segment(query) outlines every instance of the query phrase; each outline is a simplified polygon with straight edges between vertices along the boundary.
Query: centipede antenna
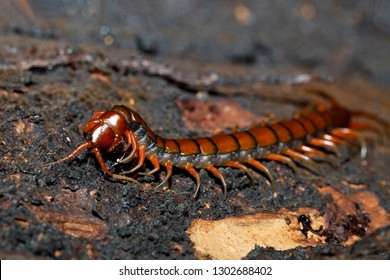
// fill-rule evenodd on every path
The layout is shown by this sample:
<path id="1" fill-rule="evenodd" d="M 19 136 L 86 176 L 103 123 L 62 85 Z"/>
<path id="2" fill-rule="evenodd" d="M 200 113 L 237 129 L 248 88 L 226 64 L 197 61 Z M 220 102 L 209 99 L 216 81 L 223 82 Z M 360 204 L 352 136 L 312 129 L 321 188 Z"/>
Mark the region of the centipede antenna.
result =
<path id="1" fill-rule="evenodd" d="M 70 160 L 73 158 L 82 151 L 84 150 L 92 147 L 92 143 L 90 142 L 86 142 L 78 146 L 74 151 L 73 149 L 72 153 L 67 156 L 66 157 L 51 163 L 51 164 L 60 163 Z"/>
<path id="2" fill-rule="evenodd" d="M 142 186 L 142 184 L 138 181 L 137 180 L 130 177 L 118 174 L 113 174 L 112 177 L 122 181 L 129 181 L 134 183 L 140 186 Z"/>

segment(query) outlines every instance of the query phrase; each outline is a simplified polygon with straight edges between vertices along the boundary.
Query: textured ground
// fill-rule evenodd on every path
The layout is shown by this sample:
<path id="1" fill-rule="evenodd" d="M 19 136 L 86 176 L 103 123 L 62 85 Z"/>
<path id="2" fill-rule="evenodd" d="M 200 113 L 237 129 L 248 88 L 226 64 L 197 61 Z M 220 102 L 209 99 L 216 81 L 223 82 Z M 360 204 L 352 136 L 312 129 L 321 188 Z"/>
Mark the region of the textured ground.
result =
<path id="1" fill-rule="evenodd" d="M 157 1 L 153 5 L 135 1 L 132 5 L 111 1 L 109 5 L 99 1 L 74 4 L 60 1 L 4 1 L 0 6 L 0 234 L 0 258 L 119 259 L 167 259 L 228 258 L 232 256 L 216 254 L 227 245 L 218 230 L 240 239 L 233 245 L 239 253 L 231 258 L 264 259 L 362 258 L 388 259 L 390 255 L 389 219 L 390 203 L 390 150 L 387 144 L 370 143 L 367 160 L 352 153 L 336 168 L 321 163 L 325 176 L 319 177 L 302 168 L 298 177 L 287 167 L 274 162 L 265 163 L 277 179 L 273 190 L 264 176 L 255 176 L 254 185 L 242 171 L 221 169 L 229 186 L 228 198 L 224 201 L 220 181 L 201 170 L 202 188 L 198 199 L 192 199 L 195 185 L 187 173 L 176 169 L 169 186 L 153 190 L 165 174 L 164 170 L 153 177 L 138 177 L 143 186 L 121 183 L 104 175 L 93 156 L 85 152 L 69 163 L 46 165 L 66 155 L 84 140 L 80 131 L 95 111 L 108 109 L 116 103 L 134 107 L 155 132 L 167 137 L 195 137 L 249 126 L 255 122 L 292 117 L 295 111 L 313 100 L 304 91 L 309 88 L 323 88 L 348 108 L 370 111 L 389 121 L 390 23 L 388 16 L 390 6 L 384 1 L 295 2 L 275 1 L 218 2 L 186 1 Z M 286 237 L 279 243 L 261 242 L 271 232 Z M 254 236 L 241 235 L 247 228 Z M 207 242 L 220 246 L 209 248 Z"/>

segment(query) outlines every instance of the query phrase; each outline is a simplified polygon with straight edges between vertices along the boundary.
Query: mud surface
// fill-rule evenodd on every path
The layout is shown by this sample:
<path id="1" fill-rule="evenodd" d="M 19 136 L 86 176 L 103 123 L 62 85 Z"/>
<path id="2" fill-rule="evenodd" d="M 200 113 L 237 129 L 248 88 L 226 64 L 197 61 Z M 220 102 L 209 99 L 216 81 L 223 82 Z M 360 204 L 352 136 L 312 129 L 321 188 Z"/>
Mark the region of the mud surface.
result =
<path id="1" fill-rule="evenodd" d="M 243 171 L 221 168 L 229 187 L 226 201 L 219 180 L 205 171 L 200 171 L 202 187 L 198 199 L 193 198 L 195 182 L 186 172 L 176 169 L 169 185 L 154 189 L 165 176 L 164 170 L 153 176 L 138 176 L 142 186 L 117 181 L 104 175 L 93 155 L 84 152 L 68 163 L 48 164 L 65 156 L 83 142 L 82 129 L 95 111 L 107 110 L 116 103 L 131 106 L 144 118 L 152 130 L 166 138 L 192 137 L 230 131 L 255 122 L 268 122 L 276 119 L 291 118 L 295 112 L 316 100 L 304 92 L 309 88 L 325 89 L 342 104 L 353 110 L 361 109 L 374 113 L 389 122 L 390 29 L 389 6 L 385 1 L 340 1 L 325 3 L 321 1 L 260 1 L 233 2 L 195 1 L 156 1 L 153 5 L 135 1 L 124 6 L 121 1 L 92 1 L 71 5 L 61 1 L 25 1 L 3 1 L 0 5 L 0 176 L 0 258 L 97 259 L 194 259 L 197 255 L 188 231 L 195 219 L 216 220 L 258 213 L 277 214 L 283 209 L 297 211 L 302 208 L 316 209 L 329 226 L 316 233 L 324 237 L 324 244 L 283 250 L 254 246 L 245 259 L 389 259 L 390 249 L 388 215 L 390 208 L 390 150 L 388 144 L 369 141 L 368 156 L 362 160 L 353 150 L 345 152 L 339 166 L 335 168 L 325 163 L 319 164 L 325 176 L 320 177 L 301 167 L 298 176 L 288 167 L 275 162 L 264 162 L 277 180 L 272 188 L 266 177 L 258 173 L 253 183 Z M 300 216 L 302 239 L 315 231 L 314 222 Z M 106 157 L 107 163 L 112 164 L 116 155 Z"/>

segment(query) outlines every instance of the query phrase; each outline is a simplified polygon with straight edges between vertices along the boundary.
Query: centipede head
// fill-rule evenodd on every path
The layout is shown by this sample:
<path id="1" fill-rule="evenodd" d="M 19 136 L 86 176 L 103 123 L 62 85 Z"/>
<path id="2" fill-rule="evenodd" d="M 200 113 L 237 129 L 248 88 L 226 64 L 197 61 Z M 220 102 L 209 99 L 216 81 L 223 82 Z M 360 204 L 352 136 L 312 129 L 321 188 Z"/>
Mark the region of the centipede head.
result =
<path id="1" fill-rule="evenodd" d="M 87 141 L 91 143 L 92 147 L 98 148 L 102 152 L 108 153 L 121 148 L 119 147 L 124 145 L 124 138 L 123 136 L 126 129 L 126 121 L 124 117 L 120 113 L 113 111 L 108 111 L 104 112 L 95 112 L 93 118 L 88 122 L 84 128 L 83 133 Z"/>
<path id="2" fill-rule="evenodd" d="M 89 148 L 96 156 L 102 168 L 108 175 L 113 176 L 113 173 L 106 167 L 101 153 L 109 153 L 114 151 L 123 150 L 126 146 L 124 134 L 126 130 L 126 120 L 122 113 L 115 111 L 100 111 L 94 113 L 92 119 L 88 121 L 84 128 L 83 133 L 87 141 L 76 148 L 73 152 L 63 159 L 56 161 L 59 162 L 63 162 L 73 158 L 82 151 Z"/>

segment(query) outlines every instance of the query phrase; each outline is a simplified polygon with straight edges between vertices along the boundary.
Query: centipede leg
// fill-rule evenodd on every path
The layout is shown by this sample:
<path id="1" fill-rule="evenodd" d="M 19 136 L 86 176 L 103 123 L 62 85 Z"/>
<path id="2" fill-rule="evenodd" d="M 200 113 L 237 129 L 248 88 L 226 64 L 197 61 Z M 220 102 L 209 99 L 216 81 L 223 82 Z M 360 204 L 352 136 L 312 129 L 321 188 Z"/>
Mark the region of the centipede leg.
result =
<path id="1" fill-rule="evenodd" d="M 348 128 L 336 128 L 331 131 L 331 135 L 348 141 L 349 140 L 359 140 L 361 148 L 361 154 L 360 152 L 361 158 L 365 158 L 367 154 L 367 145 L 362 135 L 358 131 Z"/>
<path id="2" fill-rule="evenodd" d="M 113 176 L 114 175 L 106 166 L 103 158 L 101 153 L 100 153 L 99 149 L 95 148 L 93 149 L 92 150 L 92 151 L 95 155 L 100 165 L 104 172 L 108 174 L 109 176 Z"/>
<path id="3" fill-rule="evenodd" d="M 334 107 L 338 106 L 338 104 L 336 100 L 330 95 L 324 91 L 320 89 L 314 88 L 308 88 L 304 90 L 309 94 L 311 94 L 319 96 L 325 99 Z"/>
<path id="4" fill-rule="evenodd" d="M 298 174 L 298 169 L 295 163 L 288 157 L 279 154 L 273 153 L 271 153 L 267 155 L 266 154 L 265 158 L 271 160 L 280 162 L 289 166 L 294 172 L 294 173 Z"/>
<path id="5" fill-rule="evenodd" d="M 166 177 L 164 179 L 156 188 L 157 189 L 161 186 L 167 182 L 172 175 L 173 167 L 172 169 L 172 164 L 169 162 L 168 162 L 164 164 L 166 169 Z"/>
<path id="6" fill-rule="evenodd" d="M 160 170 L 160 164 L 158 159 L 156 155 L 152 155 L 148 158 L 151 163 L 152 163 L 154 168 L 151 171 L 147 172 L 140 172 L 137 174 L 143 175 L 147 175 L 145 176 L 151 175 Z"/>
<path id="7" fill-rule="evenodd" d="M 379 118 L 378 117 L 378 116 L 368 112 L 362 111 L 353 111 L 352 114 L 354 116 L 366 118 L 371 120 L 377 123 L 382 126 L 382 127 L 386 129 L 390 129 L 390 127 L 388 123 L 383 120 Z"/>
<path id="8" fill-rule="evenodd" d="M 322 139 L 333 142 L 336 145 L 346 145 L 346 141 L 342 139 L 332 136 L 331 134 L 325 133 L 326 134 L 322 135 Z"/>
<path id="9" fill-rule="evenodd" d="M 95 154 L 95 155 L 101 167 L 105 173 L 112 177 L 117 179 L 122 180 L 130 181 L 139 185 L 141 184 L 136 180 L 132 178 L 125 176 L 120 175 L 112 173 L 106 166 L 103 158 L 99 150 L 99 149 L 96 148 L 91 151 Z"/>
<path id="10" fill-rule="evenodd" d="M 137 165 L 130 170 L 128 171 L 121 172 L 121 174 L 127 174 L 132 173 L 138 169 L 141 168 L 144 163 L 146 155 L 145 154 L 145 150 L 143 148 L 139 148 L 138 151 L 138 161 Z"/>
<path id="11" fill-rule="evenodd" d="M 240 169 L 244 171 L 248 176 L 252 182 L 253 184 L 254 180 L 253 175 L 251 171 L 244 165 L 236 161 L 230 161 L 225 165 L 233 168 L 235 168 Z"/>
<path id="12" fill-rule="evenodd" d="M 329 155 L 319 150 L 312 147 L 306 145 L 302 145 L 302 146 L 298 148 L 298 152 L 299 151 L 316 161 L 319 161 L 326 162 L 332 165 L 333 166 L 335 166 L 335 163 Z"/>
<path id="13" fill-rule="evenodd" d="M 267 175 L 268 178 L 272 186 L 273 184 L 274 186 L 274 179 L 267 167 L 265 166 L 260 162 L 252 158 L 251 158 L 246 161 L 246 163 L 247 163 L 260 170 Z"/>
<path id="14" fill-rule="evenodd" d="M 379 142 L 382 144 L 386 143 L 387 139 L 385 128 L 381 126 L 378 126 L 378 127 L 371 124 L 360 122 L 354 121 L 350 123 L 349 128 L 353 130 L 360 131 L 369 132 L 374 134 L 375 135 L 380 135 L 379 140 Z M 375 140 L 378 140 L 378 138 L 377 136 Z"/>
<path id="15" fill-rule="evenodd" d="M 377 126 L 371 124 L 354 121 L 349 124 L 349 128 L 359 131 L 370 132 L 380 136 L 375 138 L 379 143 L 383 144 L 387 143 L 390 139 L 388 134 L 385 126 L 381 126 L 380 124 Z"/>
<path id="16" fill-rule="evenodd" d="M 225 180 L 223 176 L 218 170 L 217 168 L 211 165 L 209 165 L 205 168 L 209 171 L 215 176 L 219 178 L 221 180 L 223 187 L 224 193 L 224 197 L 226 200 L 227 196 L 227 186 Z"/>
<path id="17" fill-rule="evenodd" d="M 381 119 L 377 116 L 371 113 L 366 112 L 362 111 L 355 111 L 351 113 L 354 116 L 361 117 L 369 119 L 373 121 L 379 125 L 381 129 L 379 129 L 383 132 L 382 134 L 384 138 L 384 141 L 389 141 L 390 129 L 390 124 L 385 121 Z"/>
<path id="18" fill-rule="evenodd" d="M 300 153 L 294 150 L 290 149 L 286 149 L 283 153 L 291 158 L 299 160 L 300 163 L 305 167 L 315 173 L 319 175 L 322 175 L 322 173 L 317 164 L 307 156 Z"/>
<path id="19" fill-rule="evenodd" d="M 334 141 L 324 138 L 325 139 L 317 138 L 312 138 L 311 140 L 310 138 L 309 144 L 315 147 L 320 147 L 325 149 L 330 152 L 334 153 L 337 157 L 341 157 L 341 153 Z M 332 138 L 334 138 L 333 136 Z"/>
<path id="20" fill-rule="evenodd" d="M 370 124 L 361 122 L 354 121 L 350 123 L 349 128 L 355 130 L 364 130 L 371 131 L 382 135 L 383 131 L 379 129 L 379 128 Z"/>
<path id="21" fill-rule="evenodd" d="M 128 145 L 132 145 L 132 150 L 130 154 L 123 158 L 117 161 L 113 166 L 118 165 L 116 164 L 121 164 L 130 162 L 138 151 L 139 150 L 139 146 L 137 141 L 135 138 L 134 134 L 127 130 L 126 129 L 125 134 L 126 138 L 128 142 Z M 130 173 L 130 171 L 125 173 Z"/>
<path id="22" fill-rule="evenodd" d="M 193 197 L 196 198 L 199 192 L 200 188 L 200 177 L 199 173 L 195 170 L 191 164 L 186 164 L 183 168 L 188 172 L 195 178 L 196 182 L 196 189 L 194 194 Z"/>

